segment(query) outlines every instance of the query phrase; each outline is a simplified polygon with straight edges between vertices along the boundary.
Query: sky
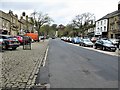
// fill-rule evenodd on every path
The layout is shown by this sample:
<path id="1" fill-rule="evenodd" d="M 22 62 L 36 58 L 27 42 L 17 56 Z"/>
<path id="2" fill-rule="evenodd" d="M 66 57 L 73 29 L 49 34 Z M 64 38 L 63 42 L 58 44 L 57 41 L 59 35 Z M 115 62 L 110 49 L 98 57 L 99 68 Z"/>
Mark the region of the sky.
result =
<path id="1" fill-rule="evenodd" d="M 1 10 L 7 13 L 10 11 L 8 10 L 12 10 L 14 14 L 17 14 L 18 16 L 22 15 L 22 12 L 26 12 L 26 13 L 29 17 L 34 11 L 41 12 L 44 14 L 48 14 L 48 16 L 50 16 L 54 21 L 53 23 L 57 24 L 61 24 L 66 25 L 70 23 L 71 23 L 72 19 L 76 18 L 74 17 L 83 13 L 89 12 L 95 15 L 96 19 L 97 20 L 101 18 L 107 14 L 117 10 L 118 8 L 118 3 L 120 0 L 0 0 L 0 10 Z"/>

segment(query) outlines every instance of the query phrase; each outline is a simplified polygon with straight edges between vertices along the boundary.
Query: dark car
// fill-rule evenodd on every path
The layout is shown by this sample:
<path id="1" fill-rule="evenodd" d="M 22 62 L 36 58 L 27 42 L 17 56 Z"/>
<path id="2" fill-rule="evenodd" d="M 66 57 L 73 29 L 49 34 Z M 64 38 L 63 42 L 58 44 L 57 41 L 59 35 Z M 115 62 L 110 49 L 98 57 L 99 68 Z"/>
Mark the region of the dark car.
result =
<path id="1" fill-rule="evenodd" d="M 56 39 L 56 37 L 54 36 L 50 37 L 53 39 Z"/>
<path id="2" fill-rule="evenodd" d="M 84 46 L 93 47 L 93 43 L 89 40 L 91 39 L 86 38 L 88 39 L 81 39 L 81 42 L 79 44 L 80 46 Z"/>
<path id="3" fill-rule="evenodd" d="M 98 49 L 105 50 L 114 51 L 115 52 L 117 48 L 109 39 L 99 39 L 101 40 L 97 40 L 94 45 L 94 46 L 95 49 L 100 48 Z"/>
<path id="4" fill-rule="evenodd" d="M 5 49 L 10 49 L 14 50 L 18 47 L 19 47 L 20 44 L 18 40 L 16 40 L 18 39 L 14 37 L 9 35 L 0 35 L 0 38 L 1 36 L 5 43 Z"/>

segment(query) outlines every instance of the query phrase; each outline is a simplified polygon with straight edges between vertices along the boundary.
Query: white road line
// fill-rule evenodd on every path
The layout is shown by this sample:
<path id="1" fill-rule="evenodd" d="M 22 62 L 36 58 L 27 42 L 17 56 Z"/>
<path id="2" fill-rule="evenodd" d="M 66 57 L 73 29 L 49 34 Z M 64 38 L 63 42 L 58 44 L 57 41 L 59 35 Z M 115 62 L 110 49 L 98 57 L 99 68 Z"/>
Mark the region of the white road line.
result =
<path id="1" fill-rule="evenodd" d="M 49 46 L 48 47 L 46 50 L 45 55 L 42 66 L 44 67 L 47 59 L 48 52 Z"/>

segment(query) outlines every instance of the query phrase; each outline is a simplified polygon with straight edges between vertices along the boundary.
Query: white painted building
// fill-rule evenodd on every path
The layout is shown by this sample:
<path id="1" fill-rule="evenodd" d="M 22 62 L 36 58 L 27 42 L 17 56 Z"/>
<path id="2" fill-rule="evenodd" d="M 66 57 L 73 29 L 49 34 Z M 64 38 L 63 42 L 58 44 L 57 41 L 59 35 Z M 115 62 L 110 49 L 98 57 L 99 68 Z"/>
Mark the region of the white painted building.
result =
<path id="1" fill-rule="evenodd" d="M 107 19 L 103 17 L 104 18 L 102 18 L 97 21 L 96 22 L 96 23 L 95 36 L 102 36 L 107 34 L 108 30 L 108 19 Z"/>

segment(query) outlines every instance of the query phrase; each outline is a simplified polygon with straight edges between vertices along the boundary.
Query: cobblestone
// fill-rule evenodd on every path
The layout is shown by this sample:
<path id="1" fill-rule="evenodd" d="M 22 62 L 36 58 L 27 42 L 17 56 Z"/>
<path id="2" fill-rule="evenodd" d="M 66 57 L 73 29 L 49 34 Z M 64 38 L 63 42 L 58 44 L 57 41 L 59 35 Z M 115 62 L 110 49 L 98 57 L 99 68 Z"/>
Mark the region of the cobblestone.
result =
<path id="1" fill-rule="evenodd" d="M 2 87 L 5 88 L 17 87 L 21 88 L 25 88 L 26 86 L 29 87 L 35 83 L 35 79 L 38 71 L 37 71 L 40 66 L 40 62 L 41 63 L 48 45 L 48 40 L 44 41 L 46 42 L 38 42 L 32 43 L 32 49 L 30 50 L 23 50 L 23 47 L 21 46 L 17 48 L 17 50 L 12 51 L 8 50 L 4 52 L 0 53 L 1 57 L 2 57 L 0 62 L 1 72 L 0 74 L 2 74 L 0 79 L 1 79 L 0 81 L 2 81 Z"/>

